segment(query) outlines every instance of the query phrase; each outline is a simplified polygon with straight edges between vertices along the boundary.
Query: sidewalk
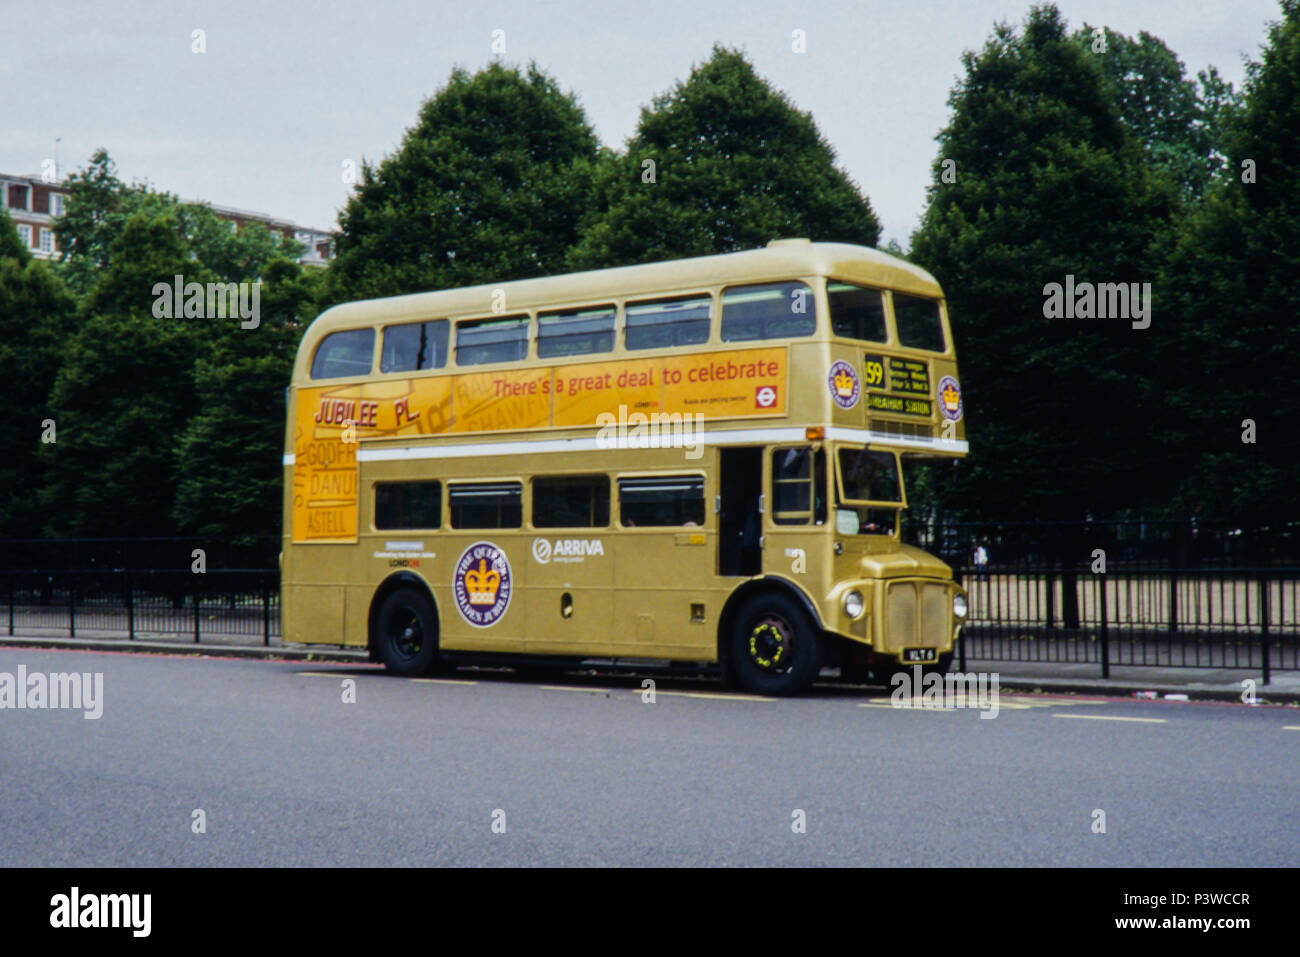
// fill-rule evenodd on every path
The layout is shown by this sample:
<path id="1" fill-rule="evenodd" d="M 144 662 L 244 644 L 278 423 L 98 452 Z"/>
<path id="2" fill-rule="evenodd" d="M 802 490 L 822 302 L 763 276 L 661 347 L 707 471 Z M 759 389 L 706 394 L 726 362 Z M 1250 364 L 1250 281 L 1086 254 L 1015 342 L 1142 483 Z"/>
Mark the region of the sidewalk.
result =
<path id="1" fill-rule="evenodd" d="M 1255 681 L 1255 696 L 1260 702 L 1300 705 L 1300 671 L 1273 671 L 1269 685 L 1262 684 L 1259 672 L 1240 669 L 1177 668 L 1113 666 L 1109 680 L 1099 677 L 1096 663 L 997 661 L 967 658 L 966 671 L 998 673 L 1003 691 L 1035 691 L 1128 697 L 1141 693 L 1187 695 L 1189 699 L 1241 702 L 1246 678 Z M 175 654 L 203 657 L 240 657 L 363 664 L 370 660 L 365 650 L 318 646 L 284 645 L 274 638 L 269 646 L 204 639 L 203 643 L 161 639 L 138 639 L 130 641 L 120 637 L 68 637 L 0 636 L 0 647 L 16 647 Z"/>

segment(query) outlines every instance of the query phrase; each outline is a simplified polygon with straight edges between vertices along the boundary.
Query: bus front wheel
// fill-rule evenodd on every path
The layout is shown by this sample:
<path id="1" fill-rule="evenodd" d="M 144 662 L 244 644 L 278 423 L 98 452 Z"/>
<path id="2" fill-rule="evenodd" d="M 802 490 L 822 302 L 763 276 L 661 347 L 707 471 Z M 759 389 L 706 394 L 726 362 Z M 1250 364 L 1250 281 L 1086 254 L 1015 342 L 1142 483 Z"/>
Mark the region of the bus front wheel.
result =
<path id="1" fill-rule="evenodd" d="M 389 671 L 400 676 L 414 676 L 428 673 L 436 666 L 438 658 L 436 613 L 429 599 L 415 588 L 399 588 L 385 598 L 376 614 L 373 639 L 376 653 Z"/>
<path id="2" fill-rule="evenodd" d="M 730 638 L 729 667 L 743 688 L 751 693 L 780 696 L 797 694 L 807 689 L 820 672 L 823 658 L 822 642 L 817 625 L 796 601 L 781 593 L 769 593 L 749 602 L 736 618 Z"/>

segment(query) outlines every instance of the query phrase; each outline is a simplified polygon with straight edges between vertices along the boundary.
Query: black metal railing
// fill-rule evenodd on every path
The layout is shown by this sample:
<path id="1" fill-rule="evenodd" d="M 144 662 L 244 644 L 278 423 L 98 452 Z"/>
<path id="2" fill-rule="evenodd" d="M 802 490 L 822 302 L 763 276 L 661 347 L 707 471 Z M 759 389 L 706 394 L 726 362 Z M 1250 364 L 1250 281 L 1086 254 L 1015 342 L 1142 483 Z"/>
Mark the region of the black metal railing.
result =
<path id="1" fill-rule="evenodd" d="M 5 602 L 7 634 L 28 636 L 113 637 L 241 643 L 260 642 L 267 646 L 280 632 L 279 575 L 272 569 L 220 569 L 197 573 L 190 570 L 70 570 L 0 571 L 0 594 Z"/>
<path id="2" fill-rule="evenodd" d="M 1080 522 L 928 523 L 910 521 L 907 539 L 944 557 L 968 592 L 970 608 L 958 658 L 1096 665 L 1107 678 L 1112 666 L 1227 668 L 1259 671 L 1267 683 L 1272 670 L 1300 670 L 1300 533 L 1292 522 L 1265 528 L 1243 528 L 1194 522 Z"/>

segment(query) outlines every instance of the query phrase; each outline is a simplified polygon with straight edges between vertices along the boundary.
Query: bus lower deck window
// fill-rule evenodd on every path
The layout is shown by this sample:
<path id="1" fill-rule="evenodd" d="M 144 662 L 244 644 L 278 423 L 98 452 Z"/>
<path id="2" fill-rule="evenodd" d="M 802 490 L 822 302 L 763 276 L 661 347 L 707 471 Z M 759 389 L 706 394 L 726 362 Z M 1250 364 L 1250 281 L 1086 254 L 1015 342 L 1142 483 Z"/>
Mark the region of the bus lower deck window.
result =
<path id="1" fill-rule="evenodd" d="M 642 477 L 619 479 L 619 489 L 621 524 L 626 527 L 665 526 L 703 526 L 705 514 L 704 481 L 701 475 Z"/>
<path id="2" fill-rule="evenodd" d="M 606 475 L 591 476 L 538 477 L 532 480 L 532 519 L 534 527 L 547 528 L 608 527 L 610 511 L 609 479 Z"/>
<path id="3" fill-rule="evenodd" d="M 449 503 L 451 526 L 457 528 L 490 529 L 495 528 L 519 528 L 522 524 L 522 487 L 520 482 L 484 482 L 484 483 L 449 485 Z"/>
<path id="4" fill-rule="evenodd" d="M 436 481 L 390 482 L 376 483 L 374 490 L 374 527 L 379 530 L 424 529 L 438 529 L 441 525 L 441 483 Z"/>

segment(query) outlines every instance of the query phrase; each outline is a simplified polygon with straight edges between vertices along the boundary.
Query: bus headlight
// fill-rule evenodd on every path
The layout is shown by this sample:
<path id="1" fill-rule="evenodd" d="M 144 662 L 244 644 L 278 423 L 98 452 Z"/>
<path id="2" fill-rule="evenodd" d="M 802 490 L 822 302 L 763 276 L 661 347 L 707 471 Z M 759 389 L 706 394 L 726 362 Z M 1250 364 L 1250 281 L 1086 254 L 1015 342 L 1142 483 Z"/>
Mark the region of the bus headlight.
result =
<path id="1" fill-rule="evenodd" d="M 857 619 L 863 614 L 865 607 L 863 596 L 860 591 L 854 589 L 845 593 L 842 601 L 845 614 L 852 619 Z"/>
<path id="2" fill-rule="evenodd" d="M 964 619 L 968 612 L 966 598 L 959 593 L 954 595 L 953 602 L 953 613 L 955 617 Z"/>

